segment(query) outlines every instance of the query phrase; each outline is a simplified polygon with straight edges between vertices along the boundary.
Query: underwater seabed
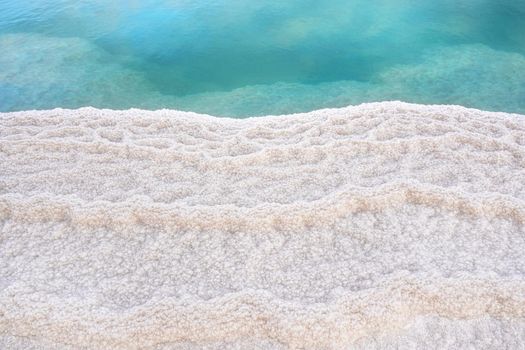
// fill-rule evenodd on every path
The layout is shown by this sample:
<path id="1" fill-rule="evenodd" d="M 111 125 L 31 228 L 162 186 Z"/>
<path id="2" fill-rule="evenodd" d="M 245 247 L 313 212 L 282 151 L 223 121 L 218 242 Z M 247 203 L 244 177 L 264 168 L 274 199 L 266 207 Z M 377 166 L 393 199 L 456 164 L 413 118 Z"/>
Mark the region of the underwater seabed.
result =
<path id="1" fill-rule="evenodd" d="M 441 348 L 521 349 L 525 341 L 525 115 L 494 113 L 454 106 L 428 106 L 389 101 L 292 115 L 242 119 L 220 118 L 170 110 L 148 111 L 135 109 L 122 111 L 92 109 L 33 111 L 0 114 L 0 347 L 12 349 L 200 349 L 261 348 L 342 349 Z"/>
<path id="2" fill-rule="evenodd" d="M 30 109 L 75 108 L 88 105 L 101 108 L 126 109 L 131 107 L 150 109 L 169 108 L 219 116 L 240 117 L 285 114 L 385 100 L 405 100 L 411 102 L 427 104 L 454 104 L 494 111 L 525 113 L 525 57 L 521 54 L 495 50 L 481 44 L 436 47 L 425 52 L 419 62 L 408 65 L 396 65 L 379 72 L 367 81 L 337 81 L 314 84 L 288 83 L 284 82 L 266 85 L 245 86 L 228 91 L 205 92 L 183 96 L 166 95 L 159 92 L 142 72 L 130 69 L 131 63 L 122 64 L 101 48 L 84 39 L 48 37 L 37 34 L 7 34 L 0 36 L 0 45 L 3 49 L 0 59 L 0 111 L 6 111 Z"/>

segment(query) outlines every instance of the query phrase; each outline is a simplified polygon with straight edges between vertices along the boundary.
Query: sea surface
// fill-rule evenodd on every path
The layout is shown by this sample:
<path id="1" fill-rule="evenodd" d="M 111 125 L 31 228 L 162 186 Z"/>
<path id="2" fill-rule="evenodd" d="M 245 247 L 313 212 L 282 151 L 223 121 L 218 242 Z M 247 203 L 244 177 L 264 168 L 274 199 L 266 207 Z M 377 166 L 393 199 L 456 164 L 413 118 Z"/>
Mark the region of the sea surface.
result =
<path id="1" fill-rule="evenodd" d="M 0 0 L 0 112 L 34 109 L 93 107 L 119 109 L 135 107 L 149 109 L 167 108 L 234 117 L 282 114 L 375 101 L 394 100 L 428 104 L 455 104 L 487 110 L 525 113 L 525 0 L 324 0 L 282 0 L 250 1 L 228 0 L 147 0 L 136 1 L 68 0 Z"/>

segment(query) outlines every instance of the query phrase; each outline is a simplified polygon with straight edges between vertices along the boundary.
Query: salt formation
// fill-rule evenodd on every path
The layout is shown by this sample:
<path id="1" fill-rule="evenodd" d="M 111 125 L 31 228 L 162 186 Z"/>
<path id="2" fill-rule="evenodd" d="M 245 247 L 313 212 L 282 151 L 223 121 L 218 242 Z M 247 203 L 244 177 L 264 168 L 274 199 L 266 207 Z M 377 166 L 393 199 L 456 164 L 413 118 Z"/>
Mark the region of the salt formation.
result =
<path id="1" fill-rule="evenodd" d="M 264 348 L 344 349 L 353 348 L 474 348 L 481 349 L 525 348 L 525 116 L 485 112 L 453 106 L 425 106 L 389 102 L 285 116 L 234 120 L 167 110 L 152 112 L 139 110 L 115 111 L 93 109 L 36 111 L 0 114 L 0 347 L 6 349 L 177 349 Z"/>

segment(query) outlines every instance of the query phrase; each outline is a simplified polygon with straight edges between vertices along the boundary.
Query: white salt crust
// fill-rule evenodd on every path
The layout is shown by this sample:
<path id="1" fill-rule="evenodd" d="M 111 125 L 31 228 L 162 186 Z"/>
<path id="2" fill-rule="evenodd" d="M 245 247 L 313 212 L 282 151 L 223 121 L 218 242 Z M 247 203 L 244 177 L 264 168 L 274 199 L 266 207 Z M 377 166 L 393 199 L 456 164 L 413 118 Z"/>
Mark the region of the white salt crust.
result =
<path id="1" fill-rule="evenodd" d="M 0 114 L 0 347 L 8 349 L 268 349 L 428 348 L 525 349 L 525 116 L 486 112 L 455 106 L 423 106 L 392 101 L 292 115 L 235 120 L 175 111 L 115 111 L 94 109 L 33 111 Z"/>

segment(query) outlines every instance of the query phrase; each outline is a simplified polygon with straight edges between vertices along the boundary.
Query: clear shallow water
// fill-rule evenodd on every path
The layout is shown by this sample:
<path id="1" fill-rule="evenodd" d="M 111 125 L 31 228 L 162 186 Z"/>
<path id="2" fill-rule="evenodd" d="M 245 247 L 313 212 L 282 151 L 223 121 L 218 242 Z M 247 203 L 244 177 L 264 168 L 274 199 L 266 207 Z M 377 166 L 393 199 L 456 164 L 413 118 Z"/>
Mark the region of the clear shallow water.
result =
<path id="1" fill-rule="evenodd" d="M 222 116 L 246 116 L 288 113 L 367 102 L 393 99 L 419 103 L 457 104 L 489 110 L 525 113 L 525 0 L 444 0 L 438 1 L 382 0 L 325 0 L 248 1 L 226 0 L 204 1 L 150 0 L 138 1 L 0 0 L 0 111 L 90 106 L 119 109 L 134 107 L 151 109 L 168 108 L 188 110 Z"/>

